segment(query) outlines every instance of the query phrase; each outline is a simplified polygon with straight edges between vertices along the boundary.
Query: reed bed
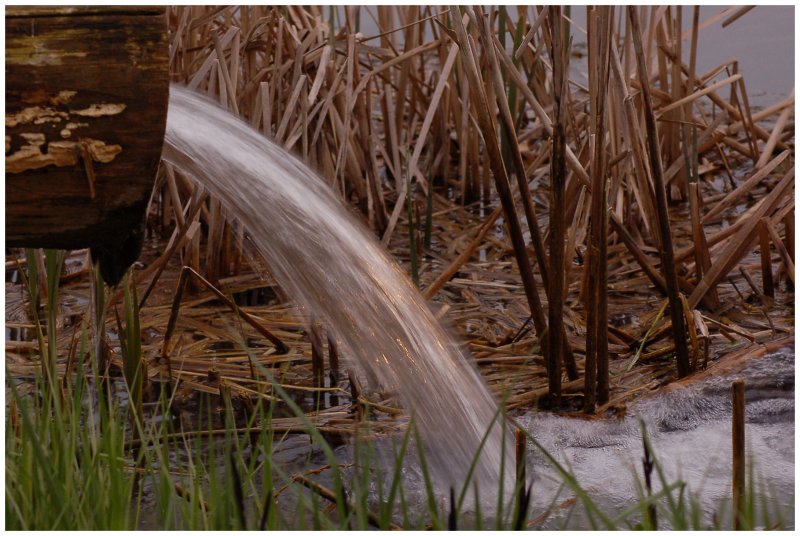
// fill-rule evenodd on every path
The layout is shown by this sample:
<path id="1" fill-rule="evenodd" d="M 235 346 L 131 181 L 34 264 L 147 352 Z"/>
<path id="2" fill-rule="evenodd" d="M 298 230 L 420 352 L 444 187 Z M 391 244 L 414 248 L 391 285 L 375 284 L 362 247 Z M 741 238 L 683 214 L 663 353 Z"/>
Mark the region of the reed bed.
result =
<path id="1" fill-rule="evenodd" d="M 585 30 L 557 8 L 392 6 L 331 8 L 290 6 L 210 7 L 169 7 L 171 79 L 206 94 L 312 166 L 408 270 L 438 316 L 462 338 L 490 386 L 512 411 L 535 408 L 620 416 L 632 398 L 726 360 L 788 343 L 794 334 L 794 95 L 760 110 L 750 106 L 744 79 L 734 61 L 697 73 L 697 36 L 707 24 L 731 24 L 747 10 L 732 7 L 703 22 L 691 7 L 591 8 Z M 91 353 L 81 344 L 85 310 L 94 293 L 88 252 L 69 253 L 62 271 L 55 253 L 12 252 L 6 257 L 6 376 L 58 379 L 63 386 L 97 354 L 107 354 L 112 378 L 120 371 L 139 378 L 126 357 L 133 349 L 142 359 L 143 401 L 150 404 L 163 392 L 172 392 L 175 411 L 190 420 L 201 396 L 232 397 L 235 413 L 246 416 L 255 401 L 285 408 L 298 401 L 304 412 L 270 418 L 276 434 L 316 433 L 333 442 L 357 435 L 365 418 L 374 434 L 397 433 L 409 424 L 393 393 L 374 392 L 360 382 L 347 355 L 340 356 L 311 311 L 299 311 L 270 279 L 269 260 L 254 255 L 246 231 L 218 202 L 168 164 L 162 162 L 149 212 L 147 244 L 126 288 L 129 317 L 114 315 L 126 298 L 123 288 L 106 290 L 106 330 L 119 335 Z M 137 321 L 141 348 L 119 345 Z M 258 427 L 246 422 L 233 428 L 256 434 Z M 587 42 L 585 63 L 575 43 Z M 574 74 L 586 68 L 588 85 Z M 225 435 L 224 426 L 202 432 Z M 141 447 L 147 437 L 128 438 Z"/>
<path id="2" fill-rule="evenodd" d="M 485 9 L 381 6 L 376 8 L 183 7 L 170 9 L 172 79 L 206 93 L 311 164 L 404 263 L 429 299 L 455 305 L 447 290 L 458 286 L 458 273 L 469 274 L 491 288 L 492 278 L 474 267 L 473 258 L 499 248 L 495 261 L 513 260 L 528 305 L 509 314 L 508 328 L 516 332 L 529 318 L 536 338 L 524 337 L 531 355 L 543 355 L 554 395 L 563 381 L 585 378 L 586 411 L 607 402 L 613 389 L 609 364 L 660 343 L 669 331 L 678 376 L 684 377 L 697 367 L 698 332 L 709 341 L 721 338 L 720 320 L 733 306 L 720 298 L 734 290 L 739 302 L 768 294 L 773 265 L 788 292 L 757 313 L 773 324 L 789 313 L 779 305 L 792 301 L 793 265 L 786 246 L 793 209 L 793 139 L 789 121 L 794 96 L 757 112 L 752 109 L 735 61 L 698 74 L 696 66 L 698 32 L 718 19 L 745 15 L 733 9 L 704 22 L 695 8 L 590 9 L 586 31 L 558 13 L 538 7 Z M 211 281 L 240 272 L 246 232 L 211 199 L 190 211 L 200 192 L 165 164 L 159 177 L 155 209 L 183 261 Z M 653 331 L 651 316 L 660 306 L 630 314 L 640 318 L 620 330 L 612 324 L 617 291 L 628 295 L 658 293 L 670 303 Z M 587 41 L 588 85 L 581 85 L 570 70 L 569 42 Z M 756 241 L 763 252 L 761 270 L 747 265 Z M 564 165 L 552 156 L 562 130 Z M 360 30 L 368 18 L 377 32 L 368 36 Z M 627 277 L 626 293 L 614 280 Z M 564 347 L 546 352 L 548 341 Z M 688 46 L 689 65 L 679 60 Z M 559 331 L 542 338 L 552 323 Z M 629 298 L 619 304 L 630 310 Z M 687 32 L 682 21 L 691 17 Z"/>

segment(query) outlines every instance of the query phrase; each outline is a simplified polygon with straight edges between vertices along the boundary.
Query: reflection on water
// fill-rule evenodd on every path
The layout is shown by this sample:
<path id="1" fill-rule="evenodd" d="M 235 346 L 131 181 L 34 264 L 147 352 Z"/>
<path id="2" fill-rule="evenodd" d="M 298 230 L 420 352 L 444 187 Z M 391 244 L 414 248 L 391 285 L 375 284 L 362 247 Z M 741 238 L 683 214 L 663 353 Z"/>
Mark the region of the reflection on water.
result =
<path id="1" fill-rule="evenodd" d="M 762 106 L 771 104 L 789 94 L 794 87 L 794 6 L 758 6 L 724 28 L 722 24 L 726 16 L 702 28 L 704 23 L 729 6 L 700 6 L 700 8 L 696 68 L 698 75 L 706 73 L 723 63 L 732 60 L 738 60 L 738 72 L 743 75 L 751 105 Z M 683 6 L 682 15 L 684 38 L 681 49 L 685 64 L 689 62 L 693 6 Z M 585 6 L 572 6 L 571 15 L 576 24 L 572 29 L 575 43 L 585 42 L 586 13 Z"/>
<path id="2" fill-rule="evenodd" d="M 750 98 L 751 104 L 762 105 L 770 104 L 790 93 L 794 87 L 795 45 L 795 9 L 794 5 L 776 6 L 763 5 L 755 8 L 733 23 L 722 29 L 720 21 L 700 31 L 698 42 L 698 72 L 705 72 L 728 60 L 735 59 L 739 60 L 739 72 L 743 75 Z M 702 6 L 699 13 L 701 22 L 720 10 L 724 6 Z M 691 29 L 691 9 L 684 7 L 684 26 Z"/>

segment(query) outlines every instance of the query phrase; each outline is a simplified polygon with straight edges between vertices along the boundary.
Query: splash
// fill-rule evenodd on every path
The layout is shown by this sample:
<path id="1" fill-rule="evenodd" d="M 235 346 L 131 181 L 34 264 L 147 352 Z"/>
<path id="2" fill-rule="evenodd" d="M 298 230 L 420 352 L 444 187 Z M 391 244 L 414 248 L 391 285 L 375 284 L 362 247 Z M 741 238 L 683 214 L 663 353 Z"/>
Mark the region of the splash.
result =
<path id="1" fill-rule="evenodd" d="M 208 189 L 245 226 L 281 286 L 310 313 L 323 320 L 370 379 L 386 389 L 398 391 L 422 435 L 429 464 L 449 486 L 461 487 L 485 434 L 496 418 L 497 405 L 477 372 L 434 317 L 414 286 L 368 231 L 356 221 L 323 180 L 306 165 L 209 100 L 175 84 L 171 88 L 163 157 Z M 505 442 L 499 425 L 494 423 L 483 447 L 473 475 L 483 490 L 496 489 L 503 454 L 508 466 L 513 460 L 509 443 Z"/>
<path id="2" fill-rule="evenodd" d="M 790 529 L 794 527 L 795 456 L 794 399 L 794 354 L 788 351 L 748 360 L 743 368 L 694 382 L 683 388 L 654 394 L 632 403 L 624 419 L 586 421 L 542 413 L 531 413 L 518 419 L 521 425 L 530 431 L 544 448 L 570 469 L 578 482 L 601 508 L 608 513 L 625 511 L 635 502 L 639 492 L 635 483 L 642 480 L 642 436 L 639 419 L 644 423 L 656 457 L 669 483 L 684 481 L 688 498 L 698 500 L 702 525 L 712 526 L 716 519 L 725 528 L 729 528 L 731 507 L 731 381 L 743 378 L 746 386 L 746 456 L 749 466 L 747 479 L 754 484 L 757 510 L 769 504 L 772 519 L 779 512 Z M 532 510 L 536 512 L 567 499 L 561 479 L 543 456 L 533 449 L 534 456 L 529 461 L 529 474 L 535 474 L 533 487 L 539 492 L 532 498 Z M 568 509 L 558 510 L 540 529 L 560 528 L 566 522 L 570 528 L 585 529 L 590 526 L 585 513 L 580 507 L 575 513 Z M 662 489 L 660 479 L 654 474 L 654 491 Z M 659 528 L 668 528 L 669 519 L 660 519 Z"/>

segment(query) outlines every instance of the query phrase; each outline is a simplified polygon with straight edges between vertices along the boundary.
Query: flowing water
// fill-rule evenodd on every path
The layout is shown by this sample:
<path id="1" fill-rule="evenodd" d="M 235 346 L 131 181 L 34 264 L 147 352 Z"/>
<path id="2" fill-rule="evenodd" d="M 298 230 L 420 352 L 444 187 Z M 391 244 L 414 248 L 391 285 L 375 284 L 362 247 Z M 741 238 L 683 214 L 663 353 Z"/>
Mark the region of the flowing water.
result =
<path id="1" fill-rule="evenodd" d="M 163 157 L 207 188 L 245 226 L 281 286 L 311 314 L 332 329 L 340 343 L 371 380 L 382 388 L 399 392 L 423 437 L 430 466 L 447 486 L 460 487 L 486 433 L 496 417 L 497 405 L 477 372 L 433 316 L 413 284 L 363 225 L 359 224 L 324 181 L 307 166 L 214 103 L 175 84 L 171 88 Z M 493 425 L 474 473 L 483 490 L 492 490 L 498 483 L 500 462 L 505 448 L 506 460 L 514 460 L 509 445 L 504 440 L 498 424 Z"/>

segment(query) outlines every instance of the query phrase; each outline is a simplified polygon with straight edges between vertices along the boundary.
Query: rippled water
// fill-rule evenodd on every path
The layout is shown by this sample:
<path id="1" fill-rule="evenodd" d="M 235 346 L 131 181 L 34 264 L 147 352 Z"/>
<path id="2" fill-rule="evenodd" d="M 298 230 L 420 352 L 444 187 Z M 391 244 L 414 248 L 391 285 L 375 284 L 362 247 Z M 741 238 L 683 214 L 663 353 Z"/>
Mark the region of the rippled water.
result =
<path id="1" fill-rule="evenodd" d="M 663 393 L 644 399 L 628 408 L 627 417 L 619 420 L 585 421 L 538 413 L 525 416 L 520 420 L 540 443 L 563 463 L 571 467 L 579 482 L 595 500 L 612 511 L 620 511 L 631 505 L 636 496 L 635 477 L 641 481 L 643 448 L 638 417 L 644 422 L 657 460 L 662 464 L 668 482 L 683 480 L 699 500 L 708 523 L 716 513 L 730 512 L 731 480 L 731 382 L 741 377 L 746 383 L 746 457 L 753 462 L 757 482 L 765 485 L 772 507 L 787 512 L 793 527 L 795 470 L 794 457 L 794 354 L 779 353 L 753 360 L 739 372 L 697 382 L 688 387 Z M 534 487 L 540 507 L 544 507 L 558 490 L 560 479 L 542 456 L 536 454 L 528 471 L 535 475 Z M 566 510 L 553 520 L 552 527 L 564 521 Z"/>
<path id="2" fill-rule="evenodd" d="M 667 485 L 684 482 L 687 504 L 698 504 L 700 525 L 711 529 L 717 520 L 724 529 L 731 526 L 731 382 L 736 379 L 744 379 L 746 386 L 746 459 L 754 471 L 757 500 L 766 499 L 770 509 L 770 522 L 777 521 L 776 512 L 782 516 L 785 528 L 794 528 L 795 475 L 794 452 L 794 354 L 778 353 L 753 360 L 736 373 L 702 380 L 679 390 L 665 391 L 632 404 L 623 419 L 594 419 L 570 418 L 549 413 L 530 412 L 516 419 L 547 452 L 572 473 L 582 488 L 608 517 L 612 518 L 633 506 L 638 500 L 637 482 L 643 482 L 643 443 L 640 423 L 644 423 L 656 460 L 661 464 Z M 532 445 L 528 445 L 527 473 L 533 482 L 529 519 L 544 518 L 534 528 L 587 530 L 592 526 L 583 506 L 543 454 Z M 405 497 L 409 504 L 423 507 L 428 499 L 421 470 L 412 451 L 403 467 Z M 385 490 L 392 478 L 392 447 L 387 443 L 373 446 L 382 465 L 388 467 L 383 485 Z M 357 458 L 352 446 L 342 446 L 336 451 L 339 459 L 349 462 Z M 659 478 L 653 474 L 654 494 L 661 489 Z M 634 525 L 642 517 L 635 513 L 626 519 Z M 659 528 L 670 528 L 669 521 L 660 517 Z M 450 511 L 446 501 L 440 500 L 441 510 Z"/>
<path id="3" fill-rule="evenodd" d="M 431 467 L 440 472 L 444 485 L 460 486 L 498 407 L 477 372 L 432 315 L 416 288 L 364 227 L 355 220 L 320 177 L 295 158 L 237 118 L 210 101 L 177 85 L 171 87 L 163 157 L 207 188 L 245 226 L 280 284 L 296 301 L 331 328 L 346 351 L 374 382 L 386 389 L 398 391 L 412 413 L 424 439 Z M 476 476 L 485 489 L 492 489 L 498 481 L 501 453 L 508 448 L 495 424 L 478 463 Z"/>

